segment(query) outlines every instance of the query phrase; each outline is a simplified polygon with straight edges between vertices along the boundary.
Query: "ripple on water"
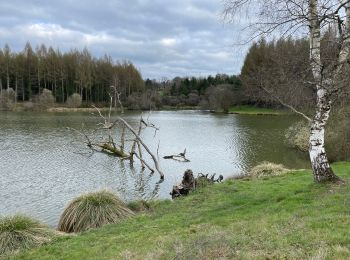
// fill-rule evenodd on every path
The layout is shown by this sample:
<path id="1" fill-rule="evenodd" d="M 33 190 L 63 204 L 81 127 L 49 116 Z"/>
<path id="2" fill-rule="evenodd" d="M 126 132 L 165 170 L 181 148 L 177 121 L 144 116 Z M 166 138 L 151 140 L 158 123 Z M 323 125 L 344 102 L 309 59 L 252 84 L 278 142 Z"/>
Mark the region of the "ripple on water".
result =
<path id="1" fill-rule="evenodd" d="M 295 119 L 279 117 L 252 117 L 232 115 L 216 115 L 195 111 L 164 111 L 152 113 L 150 120 L 161 128 L 155 138 L 153 130 L 147 129 L 142 135 L 145 142 L 156 152 L 160 140 L 160 156 L 179 153 L 187 148 L 187 156 L 192 161 L 187 164 L 162 159 L 161 165 L 166 176 L 164 182 L 160 184 L 157 173 L 151 174 L 146 170 L 142 172 L 138 163 L 131 167 L 128 162 L 122 162 L 114 157 L 86 150 L 75 133 L 66 129 L 66 127 L 80 128 L 82 121 L 90 135 L 99 119 L 88 114 L 20 113 L 0 113 L 0 156 L 1 162 L 0 181 L 0 215 L 7 215 L 19 212 L 28 214 L 41 220 L 52 226 L 56 225 L 65 205 L 72 199 L 80 194 L 106 188 L 118 193 L 124 200 L 159 198 L 169 198 L 169 192 L 174 184 L 180 181 L 185 170 L 190 167 L 195 173 L 201 172 L 222 174 L 226 177 L 242 173 L 250 166 L 262 160 L 276 161 L 280 163 L 305 165 L 307 161 L 283 146 L 283 130 Z M 124 116 L 131 125 L 136 126 L 139 119 L 139 113 L 130 113 Z M 115 133 L 117 140 L 120 133 L 117 129 Z M 99 138 L 101 134 L 95 132 L 95 137 Z M 126 139 L 133 139 L 130 134 Z"/>

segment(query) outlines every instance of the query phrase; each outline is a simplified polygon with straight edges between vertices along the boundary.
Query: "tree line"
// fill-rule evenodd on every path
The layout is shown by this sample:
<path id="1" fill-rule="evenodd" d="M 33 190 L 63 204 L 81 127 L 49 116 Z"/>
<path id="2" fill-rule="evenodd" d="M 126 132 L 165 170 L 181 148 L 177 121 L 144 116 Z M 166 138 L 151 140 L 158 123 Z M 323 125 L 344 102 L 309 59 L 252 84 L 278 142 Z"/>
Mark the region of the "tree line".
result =
<path id="1" fill-rule="evenodd" d="M 148 107 L 159 108 L 163 106 L 181 107 L 190 106 L 192 107 L 197 106 L 207 109 L 217 109 L 221 108 L 227 110 L 232 105 L 239 103 L 241 99 L 241 82 L 238 76 L 234 75 L 216 74 L 215 76 L 197 77 L 176 77 L 170 80 L 165 78 L 159 81 L 148 79 L 145 80 L 146 93 L 142 95 L 148 95 L 149 98 L 142 98 L 139 100 L 139 104 L 147 104 L 143 107 Z M 133 99 L 131 103 L 135 103 L 137 99 Z"/>
<path id="2" fill-rule="evenodd" d="M 109 94 L 117 90 L 120 94 L 121 98 L 125 99 L 136 91 L 143 91 L 144 87 L 144 82 L 140 73 L 136 67 L 130 62 L 126 61 L 114 61 L 110 56 L 105 55 L 101 58 L 93 57 L 86 47 L 81 51 L 76 49 L 63 53 L 58 49 L 42 44 L 33 49 L 29 41 L 21 52 L 12 52 L 10 46 L 6 44 L 3 48 L 0 48 L 0 91 L 7 89 L 13 89 L 15 93 L 15 99 L 19 101 L 31 101 L 42 93 L 45 88 L 51 91 L 56 102 L 66 102 L 69 96 L 74 93 L 78 93 L 86 103 L 104 103 L 109 101 Z M 111 90 L 111 86 L 114 86 L 114 90 Z"/>
<path id="3" fill-rule="evenodd" d="M 263 38 L 252 44 L 245 58 L 241 73 L 239 77 L 241 81 L 245 99 L 243 102 L 259 106 L 276 107 L 281 107 L 283 103 L 287 103 L 298 109 L 305 111 L 312 110 L 316 104 L 315 96 L 317 90 L 313 81 L 312 71 L 309 64 L 310 54 L 309 46 L 310 46 L 309 40 L 305 38 L 297 39 L 290 37 L 267 41 Z M 323 36 L 321 40 L 321 44 L 322 62 L 325 68 L 336 59 L 336 52 L 339 47 L 336 43 L 336 35 L 331 27 Z M 347 82 L 350 82 L 350 69 L 346 66 L 343 80 L 339 84 L 346 85 L 338 92 L 336 105 L 343 106 L 348 102 L 349 89 Z"/>

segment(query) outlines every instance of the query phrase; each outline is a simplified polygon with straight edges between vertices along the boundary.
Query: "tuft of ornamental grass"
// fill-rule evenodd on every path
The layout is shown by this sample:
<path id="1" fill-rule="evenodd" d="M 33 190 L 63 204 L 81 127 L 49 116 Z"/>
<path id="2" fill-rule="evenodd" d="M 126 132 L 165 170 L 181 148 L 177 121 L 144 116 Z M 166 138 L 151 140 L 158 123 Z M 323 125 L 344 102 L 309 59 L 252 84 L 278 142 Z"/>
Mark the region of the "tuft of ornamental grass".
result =
<path id="1" fill-rule="evenodd" d="M 103 190 L 82 195 L 74 199 L 66 208 L 62 214 L 58 226 L 58 230 L 69 233 L 74 232 L 81 232 L 90 229 L 98 228 L 106 224 L 116 223 L 127 217 L 134 215 L 134 214 L 115 193 L 105 190 Z"/>
<path id="2" fill-rule="evenodd" d="M 38 246 L 51 241 L 54 236 L 56 235 L 55 231 L 51 230 L 46 226 L 38 221 L 26 216 L 22 215 L 15 215 L 12 216 L 0 218 L 0 256 L 6 254 L 13 253 L 22 249 L 26 249 Z"/>
<path id="3" fill-rule="evenodd" d="M 277 164 L 269 162 L 262 162 L 262 163 L 252 168 L 249 173 L 250 176 L 253 177 L 259 178 L 271 176 L 277 176 L 288 172 L 291 171 L 281 164 Z"/>

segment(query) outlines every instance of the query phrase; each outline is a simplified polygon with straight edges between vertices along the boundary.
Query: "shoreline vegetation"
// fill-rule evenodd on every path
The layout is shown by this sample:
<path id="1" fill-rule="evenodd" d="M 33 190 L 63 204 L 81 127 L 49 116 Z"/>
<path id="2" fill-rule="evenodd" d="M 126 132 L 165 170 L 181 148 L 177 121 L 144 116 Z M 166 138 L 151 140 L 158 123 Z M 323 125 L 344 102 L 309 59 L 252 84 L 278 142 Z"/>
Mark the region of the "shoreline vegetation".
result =
<path id="1" fill-rule="evenodd" d="M 282 109 L 278 109 L 268 108 L 246 105 L 242 105 L 240 106 L 231 106 L 227 112 L 225 112 L 221 109 L 213 110 L 203 108 L 199 106 L 164 106 L 154 111 L 165 111 L 188 110 L 197 110 L 210 111 L 211 113 L 224 114 L 231 114 L 254 115 L 286 115 L 291 114 L 288 110 Z M 84 107 L 75 107 L 59 106 L 61 105 L 45 108 L 41 108 L 31 109 L 33 108 L 28 109 L 26 103 L 19 102 L 12 110 L 14 112 L 48 112 L 57 113 L 80 112 L 95 112 L 96 110 L 95 108 L 86 106 Z M 109 111 L 109 107 L 102 106 L 98 108 L 103 112 Z M 121 108 L 113 108 L 113 111 L 121 112 Z M 126 106 L 125 110 L 132 111 L 143 111 L 139 110 L 129 109 Z"/>
<path id="2" fill-rule="evenodd" d="M 208 259 L 227 258 L 250 259 L 255 258 L 274 259 L 287 258 L 298 259 L 302 258 L 325 259 L 350 259 L 350 240 L 348 233 L 350 214 L 348 207 L 350 195 L 350 162 L 339 162 L 332 165 L 335 172 L 345 180 L 343 184 L 321 184 L 312 182 L 312 175 L 309 170 L 293 170 L 282 172 L 276 176 L 246 177 L 238 179 L 229 179 L 222 183 L 208 186 L 197 190 L 188 196 L 173 200 L 162 200 L 141 203 L 142 207 L 138 207 L 136 202 L 132 203 L 132 209 L 137 212 L 136 216 L 114 224 L 108 225 L 72 236 L 68 235 L 57 237 L 47 245 L 20 252 L 12 257 L 16 259 L 81 259 L 85 258 L 94 259 Z"/>

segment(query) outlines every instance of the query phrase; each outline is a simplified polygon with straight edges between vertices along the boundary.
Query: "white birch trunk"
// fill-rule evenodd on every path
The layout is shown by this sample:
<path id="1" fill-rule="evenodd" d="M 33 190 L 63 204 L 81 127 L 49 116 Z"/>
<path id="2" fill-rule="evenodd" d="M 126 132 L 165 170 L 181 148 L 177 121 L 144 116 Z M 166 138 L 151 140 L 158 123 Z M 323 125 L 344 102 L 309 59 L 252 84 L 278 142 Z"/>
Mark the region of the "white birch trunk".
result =
<path id="1" fill-rule="evenodd" d="M 325 127 L 329 118 L 331 107 L 331 101 L 329 100 L 329 96 L 327 92 L 324 88 L 318 86 L 317 95 L 317 105 L 316 114 L 312 122 L 311 127 L 311 131 L 309 143 L 309 154 L 315 181 L 319 182 L 332 181 L 338 180 L 338 177 L 334 173 L 331 168 L 326 154 L 325 147 Z"/>
<path id="2" fill-rule="evenodd" d="M 311 130 L 309 142 L 309 154 L 314 177 L 315 181 L 319 182 L 339 180 L 338 178 L 331 169 L 325 150 L 325 127 L 329 118 L 331 107 L 331 102 L 329 94 L 322 81 L 322 68 L 320 44 L 321 40 L 320 22 L 318 16 L 318 0 L 309 0 L 309 10 L 310 32 L 310 61 L 313 75 L 316 83 L 317 91 L 316 113 L 311 124 Z"/>

